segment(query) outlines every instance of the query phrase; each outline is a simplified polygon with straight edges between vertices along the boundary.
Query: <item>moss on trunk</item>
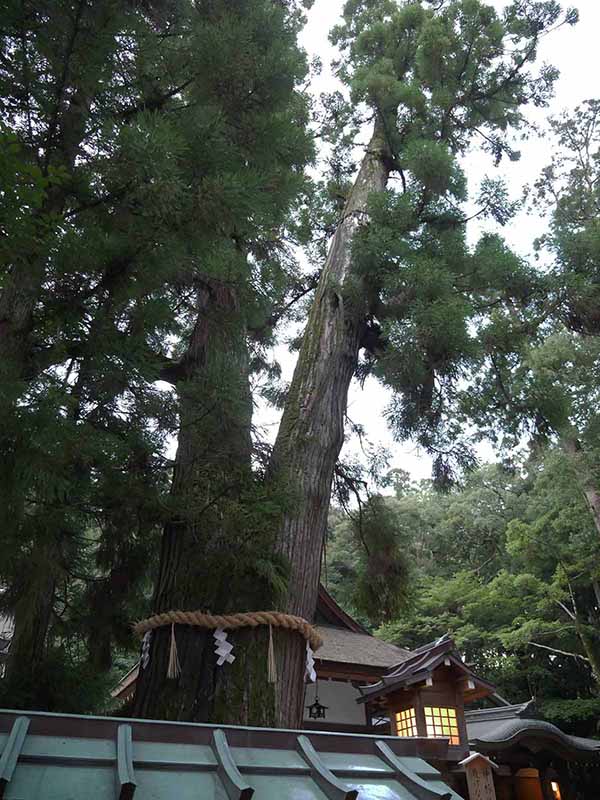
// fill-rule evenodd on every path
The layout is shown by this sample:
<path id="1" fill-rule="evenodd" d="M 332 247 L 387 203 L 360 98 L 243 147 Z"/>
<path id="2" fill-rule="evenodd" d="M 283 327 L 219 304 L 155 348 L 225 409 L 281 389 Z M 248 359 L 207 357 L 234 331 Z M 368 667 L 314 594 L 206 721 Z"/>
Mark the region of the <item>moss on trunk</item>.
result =
<path id="1" fill-rule="evenodd" d="M 316 605 L 323 543 L 326 527 L 334 468 L 344 439 L 344 422 L 349 386 L 357 365 L 362 329 L 366 313 L 366 293 L 352 270 L 352 247 L 354 235 L 365 219 L 370 194 L 385 189 L 389 172 L 388 150 L 382 124 L 378 121 L 332 242 L 311 309 L 273 453 L 271 472 L 291 488 L 295 501 L 286 509 L 278 534 L 275 547 L 290 563 L 291 569 L 285 608 L 287 612 L 312 620 Z M 302 694 L 298 688 L 303 684 L 304 652 L 301 642 L 291 641 L 279 654 L 280 681 L 278 685 L 279 724 L 288 727 L 300 727 L 302 719 Z"/>

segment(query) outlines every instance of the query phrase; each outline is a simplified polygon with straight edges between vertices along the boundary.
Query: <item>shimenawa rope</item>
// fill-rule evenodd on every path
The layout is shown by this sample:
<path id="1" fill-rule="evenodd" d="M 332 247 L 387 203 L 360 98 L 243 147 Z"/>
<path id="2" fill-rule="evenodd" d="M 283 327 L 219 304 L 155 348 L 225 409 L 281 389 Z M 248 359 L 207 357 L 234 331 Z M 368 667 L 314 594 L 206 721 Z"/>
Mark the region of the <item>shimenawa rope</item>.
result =
<path id="1" fill-rule="evenodd" d="M 306 639 L 313 651 L 317 650 L 322 646 L 323 640 L 314 627 L 302 618 L 280 612 L 270 611 L 237 613 L 228 615 L 214 615 L 197 611 L 186 612 L 180 611 L 170 611 L 154 615 L 135 624 L 132 629 L 137 636 L 142 637 L 148 631 L 167 625 L 188 625 L 208 629 L 234 630 L 245 627 L 256 627 L 262 625 L 267 625 L 297 631 Z"/>

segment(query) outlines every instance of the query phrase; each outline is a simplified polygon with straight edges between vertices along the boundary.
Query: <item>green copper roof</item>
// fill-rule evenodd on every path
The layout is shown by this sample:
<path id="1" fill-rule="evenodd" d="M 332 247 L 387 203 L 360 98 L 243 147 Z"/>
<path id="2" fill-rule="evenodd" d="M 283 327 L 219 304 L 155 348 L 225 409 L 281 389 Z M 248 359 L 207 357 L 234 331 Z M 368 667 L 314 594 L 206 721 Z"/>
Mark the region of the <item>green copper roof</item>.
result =
<path id="1" fill-rule="evenodd" d="M 441 780 L 439 772 L 421 758 L 405 754 L 420 743 L 396 738 L 204 725 L 0 710 L 0 799 L 11 800 L 130 800 L 260 800 L 461 800 Z"/>

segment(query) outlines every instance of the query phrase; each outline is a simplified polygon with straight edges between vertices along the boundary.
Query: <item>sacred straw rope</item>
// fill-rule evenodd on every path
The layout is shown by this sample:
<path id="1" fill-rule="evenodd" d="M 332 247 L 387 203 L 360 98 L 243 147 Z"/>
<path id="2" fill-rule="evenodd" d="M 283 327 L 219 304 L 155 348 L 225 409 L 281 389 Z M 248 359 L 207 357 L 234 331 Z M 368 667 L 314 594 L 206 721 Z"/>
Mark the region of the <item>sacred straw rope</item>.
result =
<path id="1" fill-rule="evenodd" d="M 316 651 L 322 646 L 323 640 L 314 627 L 302 618 L 275 611 L 238 613 L 229 615 L 213 615 L 196 611 L 189 612 L 177 611 L 170 611 L 154 615 L 135 624 L 132 629 L 137 636 L 142 637 L 146 632 L 166 625 L 177 624 L 189 625 L 209 629 L 235 630 L 244 627 L 256 627 L 260 625 L 269 625 L 299 632 L 309 643 L 312 650 Z"/>

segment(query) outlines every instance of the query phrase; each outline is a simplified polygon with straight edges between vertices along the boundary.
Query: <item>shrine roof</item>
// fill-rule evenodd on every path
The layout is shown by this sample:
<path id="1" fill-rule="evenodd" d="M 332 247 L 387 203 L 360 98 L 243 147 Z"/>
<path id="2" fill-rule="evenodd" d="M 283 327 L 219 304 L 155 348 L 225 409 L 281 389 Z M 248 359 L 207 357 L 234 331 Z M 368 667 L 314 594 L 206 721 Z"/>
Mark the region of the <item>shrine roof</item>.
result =
<path id="1" fill-rule="evenodd" d="M 374 667 L 389 668 L 411 657 L 410 651 L 398 647 L 366 633 L 359 633 L 332 626 L 321 625 L 316 627 L 323 640 L 323 645 L 315 654 L 316 659 Z"/>
<path id="2" fill-rule="evenodd" d="M 319 584 L 316 612 L 314 622 L 315 625 L 323 624 L 336 627 L 340 627 L 358 633 L 369 634 L 366 628 L 346 612 L 342 608 L 323 585 Z"/>
<path id="3" fill-rule="evenodd" d="M 139 794 L 140 798 L 223 800 L 274 800 L 296 797 L 306 800 L 382 800 L 423 800 L 461 800 L 442 780 L 439 772 L 417 754 L 426 753 L 428 758 L 439 759 L 446 744 L 441 740 L 414 739 L 401 741 L 398 737 L 389 737 L 197 724 L 0 710 L 0 794 L 7 800 L 63 800 L 68 797 L 91 797 L 95 800 L 129 800 Z"/>
<path id="4" fill-rule="evenodd" d="M 487 754 L 518 748 L 530 749 L 535 752 L 546 750 L 569 760 L 595 761 L 600 759 L 600 740 L 582 738 L 568 735 L 551 723 L 533 716 L 536 712 L 534 704 L 530 702 L 522 704 L 467 712 L 465 716 L 469 740 L 471 747 Z"/>
<path id="5" fill-rule="evenodd" d="M 494 692 L 494 686 L 475 675 L 462 660 L 456 649 L 456 645 L 449 635 L 445 635 L 436 640 L 410 652 L 408 656 L 388 671 L 380 681 L 361 687 L 362 696 L 357 702 L 362 703 L 398 690 L 424 681 L 432 675 L 435 669 L 443 665 L 451 666 L 478 685 L 487 695 Z"/>

